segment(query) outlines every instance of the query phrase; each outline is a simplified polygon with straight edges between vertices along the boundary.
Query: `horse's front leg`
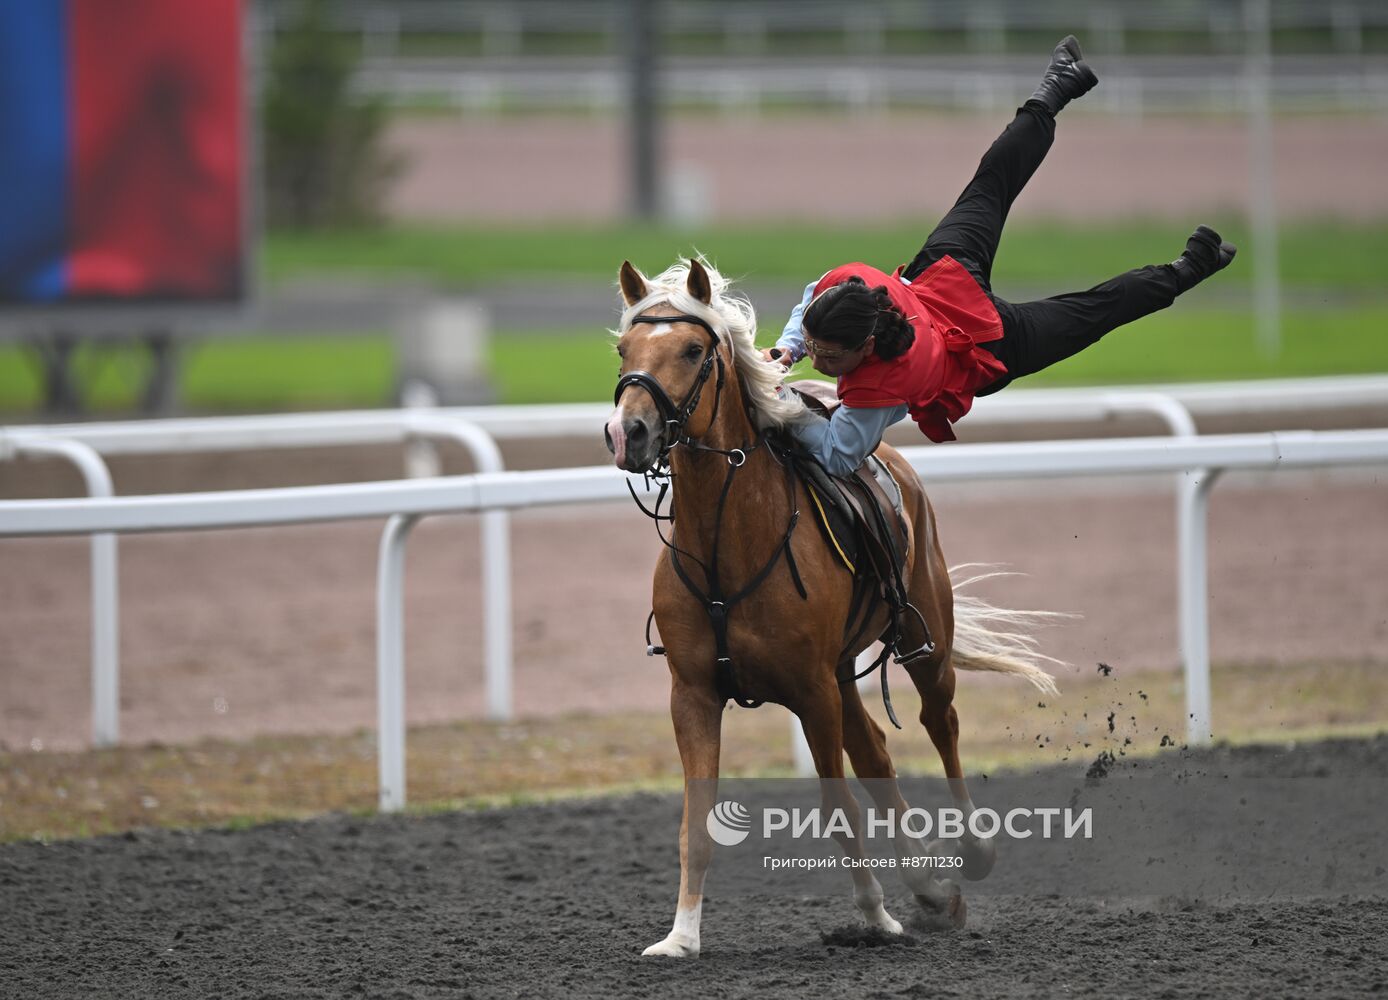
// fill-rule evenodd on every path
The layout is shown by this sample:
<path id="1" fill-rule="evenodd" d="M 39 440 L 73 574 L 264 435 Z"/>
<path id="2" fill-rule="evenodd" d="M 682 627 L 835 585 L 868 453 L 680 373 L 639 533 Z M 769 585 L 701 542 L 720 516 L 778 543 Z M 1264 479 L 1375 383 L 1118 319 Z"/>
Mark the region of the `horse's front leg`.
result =
<path id="1" fill-rule="evenodd" d="M 704 880 L 712 855 L 713 843 L 707 831 L 706 818 L 716 801 L 723 703 L 712 690 L 685 684 L 675 677 L 671 694 L 671 713 L 684 773 L 684 808 L 680 834 L 681 879 L 674 924 L 669 934 L 661 941 L 645 949 L 645 956 L 696 957 L 700 949 L 700 921 Z"/>

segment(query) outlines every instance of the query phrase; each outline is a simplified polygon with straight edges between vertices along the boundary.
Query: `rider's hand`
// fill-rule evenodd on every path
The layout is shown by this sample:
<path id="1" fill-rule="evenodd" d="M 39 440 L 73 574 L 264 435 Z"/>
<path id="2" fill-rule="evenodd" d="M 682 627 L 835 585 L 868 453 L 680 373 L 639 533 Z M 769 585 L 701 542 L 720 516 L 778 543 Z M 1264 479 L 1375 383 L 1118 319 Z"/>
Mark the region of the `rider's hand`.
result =
<path id="1" fill-rule="evenodd" d="M 778 347 L 762 350 L 762 355 L 764 360 L 781 364 L 785 368 L 789 368 L 794 364 L 790 352 Z"/>

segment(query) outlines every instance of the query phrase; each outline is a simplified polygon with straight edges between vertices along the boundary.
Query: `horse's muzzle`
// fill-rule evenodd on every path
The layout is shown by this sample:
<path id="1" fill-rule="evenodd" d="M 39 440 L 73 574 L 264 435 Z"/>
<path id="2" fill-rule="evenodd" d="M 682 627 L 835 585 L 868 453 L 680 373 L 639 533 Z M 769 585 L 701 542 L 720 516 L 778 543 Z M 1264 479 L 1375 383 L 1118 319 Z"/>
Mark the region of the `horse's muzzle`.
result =
<path id="1" fill-rule="evenodd" d="M 657 441 L 648 423 L 639 416 L 628 416 L 619 407 L 612 415 L 604 429 L 605 440 L 617 466 L 629 472 L 642 472 L 654 463 Z"/>

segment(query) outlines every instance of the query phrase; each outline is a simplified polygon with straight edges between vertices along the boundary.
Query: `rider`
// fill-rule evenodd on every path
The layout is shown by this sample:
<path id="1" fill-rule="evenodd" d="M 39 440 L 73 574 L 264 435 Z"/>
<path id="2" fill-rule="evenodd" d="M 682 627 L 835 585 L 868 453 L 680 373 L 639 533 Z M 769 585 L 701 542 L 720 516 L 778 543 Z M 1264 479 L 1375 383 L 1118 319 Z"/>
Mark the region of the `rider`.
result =
<path id="1" fill-rule="evenodd" d="M 1013 380 L 1041 370 L 1082 350 L 1111 330 L 1170 305 L 1177 296 L 1229 264 L 1237 250 L 1206 225 L 1197 228 L 1176 261 L 1129 270 L 1089 290 L 1016 305 L 994 296 L 989 285 L 993 260 L 1009 207 L 1047 153 L 1054 137 L 1056 113 L 1098 83 L 1072 35 L 1058 44 L 1038 88 L 986 153 L 970 183 L 913 260 L 890 276 L 861 262 L 839 266 L 808 286 L 776 345 L 763 355 L 788 367 L 808 354 L 817 372 L 838 377 L 839 405 L 829 421 L 806 421 L 787 429 L 831 474 L 848 475 L 876 448 L 885 429 L 910 414 L 927 437 L 937 442 L 955 439 L 950 425 L 966 415 L 975 397 L 997 392 Z"/>

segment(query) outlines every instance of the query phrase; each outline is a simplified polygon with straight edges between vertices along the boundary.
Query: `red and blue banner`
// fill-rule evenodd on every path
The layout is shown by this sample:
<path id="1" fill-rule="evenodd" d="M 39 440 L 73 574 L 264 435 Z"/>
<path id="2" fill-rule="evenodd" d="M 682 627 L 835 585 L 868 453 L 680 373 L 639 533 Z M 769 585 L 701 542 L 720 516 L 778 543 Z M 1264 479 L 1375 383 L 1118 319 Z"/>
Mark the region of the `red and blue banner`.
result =
<path id="1" fill-rule="evenodd" d="M 244 129 L 241 0 L 0 0 L 0 305 L 99 302 L 229 302 L 240 298 L 245 284 Z"/>

